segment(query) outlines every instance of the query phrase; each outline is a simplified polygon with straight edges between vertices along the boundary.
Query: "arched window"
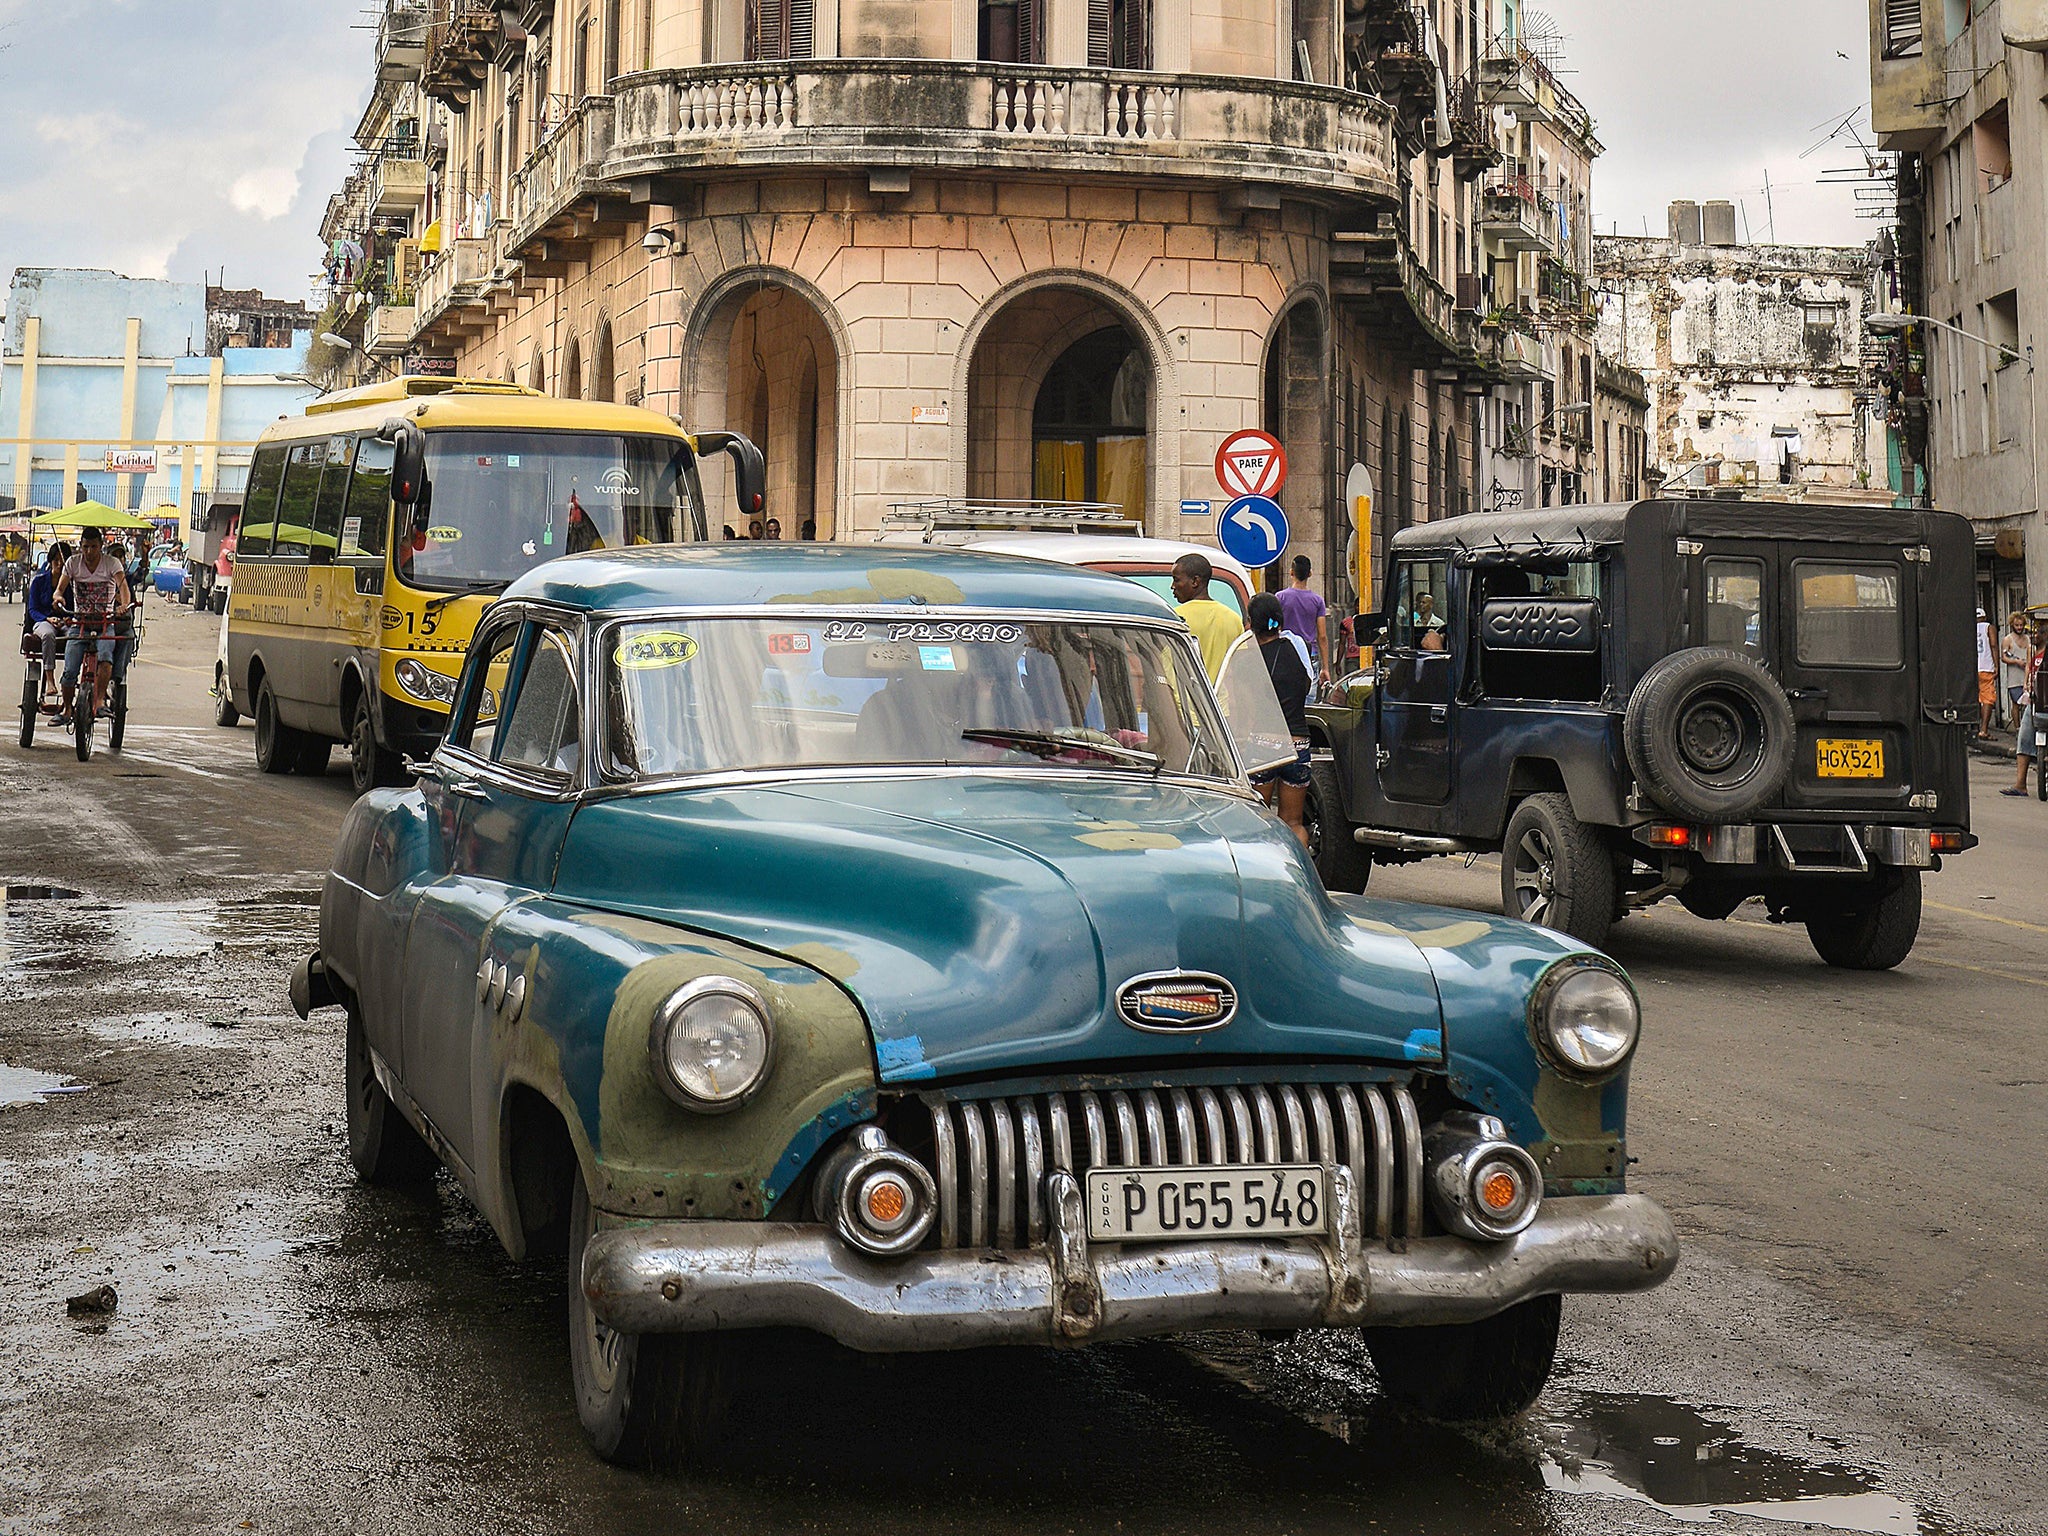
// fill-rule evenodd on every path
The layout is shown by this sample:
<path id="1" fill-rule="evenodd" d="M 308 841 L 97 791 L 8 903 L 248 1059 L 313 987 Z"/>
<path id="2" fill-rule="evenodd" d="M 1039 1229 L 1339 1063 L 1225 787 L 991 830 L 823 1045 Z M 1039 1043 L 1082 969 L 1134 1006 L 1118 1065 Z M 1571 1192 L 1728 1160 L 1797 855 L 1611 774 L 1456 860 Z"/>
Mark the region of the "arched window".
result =
<path id="1" fill-rule="evenodd" d="M 583 395 L 583 372 L 580 339 L 572 336 L 568 343 L 565 361 L 559 380 L 561 395 L 567 399 L 581 399 Z"/>
<path id="2" fill-rule="evenodd" d="M 547 386 L 546 360 L 542 350 L 537 343 L 530 362 L 528 384 L 534 390 L 545 393 Z"/>
<path id="3" fill-rule="evenodd" d="M 1107 327 L 1072 344 L 1051 367 L 1039 389 L 1033 413 L 1034 495 L 1041 500 L 1098 502 L 1120 506 L 1132 520 L 1142 522 L 1146 503 L 1147 434 L 1150 411 L 1150 371 L 1140 348 L 1122 327 Z"/>

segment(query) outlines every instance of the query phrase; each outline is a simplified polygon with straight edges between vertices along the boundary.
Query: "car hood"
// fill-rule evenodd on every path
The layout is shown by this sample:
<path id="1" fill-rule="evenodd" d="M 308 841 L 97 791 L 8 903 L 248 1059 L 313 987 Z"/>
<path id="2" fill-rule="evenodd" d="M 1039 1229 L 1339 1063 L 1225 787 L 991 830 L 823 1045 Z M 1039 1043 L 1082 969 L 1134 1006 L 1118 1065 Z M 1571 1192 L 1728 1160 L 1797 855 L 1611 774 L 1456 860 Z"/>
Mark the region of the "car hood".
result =
<path id="1" fill-rule="evenodd" d="M 862 1006 L 874 1036 L 879 1071 L 886 1082 L 1007 1073 L 1047 1074 L 1111 1062 L 1227 1063 L 1251 1058 L 1408 1063 L 1442 1060 L 1441 1014 L 1432 970 L 1412 937 L 1332 903 L 1291 834 L 1237 794 L 1092 777 L 926 775 L 665 792 L 593 803 L 576 812 L 558 869 L 558 896 L 698 927 L 794 957 L 836 978 Z M 1143 1033 L 1121 1021 L 1114 995 L 1131 978 L 1179 971 L 1220 975 L 1239 991 L 1239 1015 L 1220 1030 L 1194 1033 Z"/>

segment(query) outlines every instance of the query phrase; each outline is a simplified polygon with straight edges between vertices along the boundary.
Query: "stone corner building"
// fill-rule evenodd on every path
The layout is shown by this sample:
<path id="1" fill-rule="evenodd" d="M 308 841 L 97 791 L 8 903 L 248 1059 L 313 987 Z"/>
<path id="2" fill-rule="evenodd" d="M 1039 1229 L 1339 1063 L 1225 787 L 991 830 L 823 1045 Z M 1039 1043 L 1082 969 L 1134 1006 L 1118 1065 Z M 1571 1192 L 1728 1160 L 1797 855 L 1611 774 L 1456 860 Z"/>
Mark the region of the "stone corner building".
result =
<path id="1" fill-rule="evenodd" d="M 866 537 L 894 504 L 933 498 L 1083 501 L 1121 508 L 1156 535 L 1211 538 L 1222 498 L 1211 461 L 1228 432 L 1263 425 L 1287 444 L 1295 547 L 1337 578 L 1351 533 L 1338 499 L 1346 466 L 1364 462 L 1379 487 L 1375 540 L 1408 522 L 1475 508 L 1503 470 L 1491 447 L 1536 398 L 1591 401 L 1591 364 L 1551 380 L 1529 333 L 1484 322 L 1560 285 L 1548 266 L 1584 265 L 1592 122 L 1581 110 L 1557 127 L 1555 79 L 1520 43 L 1513 0 L 1350 0 L 751 0 L 388 0 L 378 38 L 378 87 L 357 135 L 364 159 L 327 216 L 335 310 L 374 367 L 428 359 L 567 396 L 638 402 L 695 426 L 737 428 L 763 443 L 782 537 Z M 1569 185 L 1549 187 L 1514 160 L 1537 121 L 1575 141 Z M 1496 198 L 1479 180 L 1506 161 L 1513 174 Z"/>

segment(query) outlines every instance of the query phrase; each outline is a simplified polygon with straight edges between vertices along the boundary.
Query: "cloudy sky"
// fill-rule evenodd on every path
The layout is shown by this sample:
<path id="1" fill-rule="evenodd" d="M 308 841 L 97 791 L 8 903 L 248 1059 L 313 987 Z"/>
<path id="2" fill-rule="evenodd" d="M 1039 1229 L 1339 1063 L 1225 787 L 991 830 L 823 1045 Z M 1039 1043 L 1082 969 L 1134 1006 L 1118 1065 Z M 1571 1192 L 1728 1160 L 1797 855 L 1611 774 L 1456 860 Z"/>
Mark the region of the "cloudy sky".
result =
<path id="1" fill-rule="evenodd" d="M 0 0 L 0 279 L 18 265 L 84 265 L 195 281 L 224 267 L 230 284 L 301 296 L 319 259 L 315 230 L 326 199 L 348 170 L 347 139 L 367 96 L 372 40 L 362 28 L 366 0 Z M 1803 159 L 1800 155 L 1868 97 L 1866 8 L 1861 0 L 1716 0 L 1704 8 L 1656 0 L 1540 0 L 1566 44 L 1567 83 L 1587 101 L 1608 148 L 1595 173 L 1599 227 L 1661 229 L 1670 198 L 1738 200 L 1756 238 L 1766 232 L 1765 170 L 1774 186 L 1775 232 L 1781 241 L 1858 242 L 1870 236 L 1847 192 L 1815 185 L 1822 167 L 1854 162 L 1846 139 Z"/>
<path id="2" fill-rule="evenodd" d="M 1782 242 L 1863 244 L 1877 227 L 1856 217 L 1852 191 L 1817 184 L 1824 168 L 1860 166 L 1863 157 L 1847 133 L 1806 154 L 1853 113 L 1852 128 L 1869 143 L 1868 7 L 1864 0 L 1714 0 L 1704 5 L 1681 5 L 1672 0 L 1536 0 L 1527 14 L 1543 13 L 1564 38 L 1565 84 L 1583 99 L 1607 151 L 1595 165 L 1595 217 L 1600 232 L 1664 232 L 1667 204 L 1674 199 L 1724 199 L 1742 204 L 1751 238 L 1761 240 L 1772 225 L 1763 186 L 1768 172 L 1776 238 Z"/>
<path id="3" fill-rule="evenodd" d="M 303 297 L 319 259 L 316 229 L 327 198 L 348 172 L 347 144 L 368 91 L 373 36 L 359 29 L 366 0 L 0 0 L 0 281 L 17 266 L 90 266 L 144 276 L 197 280 L 224 267 L 231 286 L 262 286 L 282 296 Z"/>

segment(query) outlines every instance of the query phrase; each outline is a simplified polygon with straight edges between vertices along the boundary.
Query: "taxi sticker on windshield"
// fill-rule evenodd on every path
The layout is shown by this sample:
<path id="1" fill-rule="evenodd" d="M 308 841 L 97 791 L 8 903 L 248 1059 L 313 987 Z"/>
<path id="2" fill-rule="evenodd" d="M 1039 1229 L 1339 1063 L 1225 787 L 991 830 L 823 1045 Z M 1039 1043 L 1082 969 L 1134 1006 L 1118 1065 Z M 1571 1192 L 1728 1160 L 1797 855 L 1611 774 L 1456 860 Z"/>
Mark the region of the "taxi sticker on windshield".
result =
<path id="1" fill-rule="evenodd" d="M 945 645 L 922 645 L 918 647 L 922 669 L 926 671 L 951 672 L 957 670 L 952 647 Z"/>
<path id="2" fill-rule="evenodd" d="M 439 524 L 431 526 L 427 531 L 428 537 L 433 541 L 444 544 L 450 544 L 460 541 L 463 536 L 463 529 L 452 525 Z"/>
<path id="3" fill-rule="evenodd" d="M 658 669 L 682 665 L 694 658 L 698 651 L 698 643 L 691 637 L 675 631 L 653 631 L 627 637 L 620 642 L 615 653 L 615 663 L 622 668 L 632 670 Z"/>

